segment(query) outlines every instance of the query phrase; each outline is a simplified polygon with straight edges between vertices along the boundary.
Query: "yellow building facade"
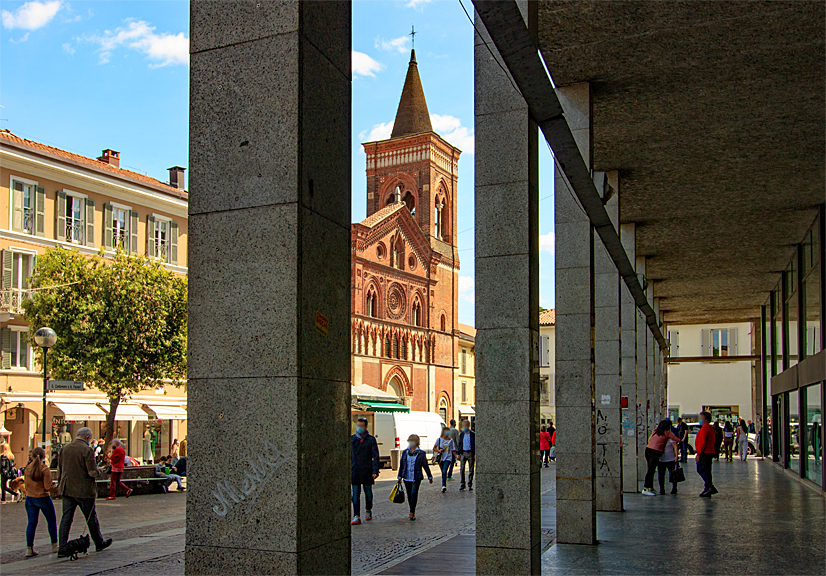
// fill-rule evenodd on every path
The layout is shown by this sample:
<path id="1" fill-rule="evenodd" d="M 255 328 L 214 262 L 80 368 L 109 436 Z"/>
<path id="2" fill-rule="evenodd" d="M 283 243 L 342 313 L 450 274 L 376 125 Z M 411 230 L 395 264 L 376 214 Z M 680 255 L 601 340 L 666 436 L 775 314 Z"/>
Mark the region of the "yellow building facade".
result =
<path id="1" fill-rule="evenodd" d="M 18 465 L 25 464 L 28 450 L 42 441 L 43 372 L 39 364 L 40 353 L 27 342 L 29 327 L 22 315 L 22 302 L 29 296 L 28 281 L 40 254 L 57 246 L 91 256 L 101 250 L 112 255 L 117 246 L 128 252 L 160 259 L 171 271 L 187 274 L 187 194 L 184 188 L 184 168 L 171 167 L 169 183 L 119 167 L 120 153 L 105 149 L 99 158 L 93 159 L 19 137 L 8 131 L 0 131 L 0 252 L 3 269 L 0 291 L 0 341 L 3 345 L 0 366 L 0 421 L 3 435 L 9 442 Z M 146 391 L 123 401 L 116 414 L 116 436 L 125 439 L 129 456 L 146 463 L 168 453 L 172 442 L 186 436 L 186 390 L 168 385 L 162 389 Z M 58 391 L 47 393 L 47 431 L 51 423 L 51 436 L 45 442 L 59 444 L 71 439 L 79 428 L 89 426 L 97 437 L 103 437 L 108 406 L 106 395 L 88 387 L 83 391 Z"/>

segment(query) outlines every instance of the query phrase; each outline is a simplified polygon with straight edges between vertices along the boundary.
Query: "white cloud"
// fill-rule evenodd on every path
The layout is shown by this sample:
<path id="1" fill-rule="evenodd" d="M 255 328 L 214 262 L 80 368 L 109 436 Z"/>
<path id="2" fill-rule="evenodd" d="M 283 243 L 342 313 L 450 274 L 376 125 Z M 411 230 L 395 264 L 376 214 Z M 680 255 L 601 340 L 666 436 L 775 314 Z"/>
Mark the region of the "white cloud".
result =
<path id="1" fill-rule="evenodd" d="M 113 31 L 108 30 L 102 35 L 87 36 L 78 39 L 94 43 L 99 45 L 99 64 L 109 63 L 113 51 L 120 47 L 126 47 L 146 54 L 147 58 L 154 62 L 149 67 L 160 67 L 178 64 L 189 65 L 189 39 L 185 37 L 183 33 L 174 34 L 164 33 L 159 34 L 155 32 L 156 28 L 145 21 L 139 20 L 127 20 L 126 26 L 117 28 Z"/>
<path id="2" fill-rule="evenodd" d="M 384 69 L 384 65 L 364 53 L 356 51 L 352 51 L 352 72 L 354 77 L 361 76 L 375 76 L 375 73 Z"/>
<path id="3" fill-rule="evenodd" d="M 433 0 L 408 0 L 406 4 L 405 3 L 406 7 L 417 9 L 421 7 L 422 9 L 425 4 L 429 3 Z"/>
<path id="4" fill-rule="evenodd" d="M 54 0 L 46 2 L 29 1 L 23 4 L 19 7 L 13 13 L 6 10 L 2 10 L 2 25 L 7 29 L 12 29 L 35 30 L 44 26 L 53 19 L 60 9 L 62 4 L 61 0 Z"/>
<path id="5" fill-rule="evenodd" d="M 430 114 L 431 123 L 435 132 L 439 133 L 445 140 L 461 149 L 465 154 L 474 154 L 475 148 L 474 133 L 466 127 L 462 126 L 460 119 L 449 115 Z"/>
<path id="6" fill-rule="evenodd" d="M 539 236 L 539 250 L 553 254 L 555 250 L 555 237 L 554 232 L 549 232 L 546 234 Z"/>
<path id="7" fill-rule="evenodd" d="M 459 281 L 458 290 L 460 298 L 469 302 L 474 302 L 475 298 L 475 285 L 474 278 L 470 276 L 460 276 Z"/>
<path id="8" fill-rule="evenodd" d="M 445 115 L 431 114 L 430 117 L 433 130 L 438 133 L 450 143 L 459 148 L 466 154 L 474 154 L 474 135 L 469 129 L 461 124 L 461 120 L 451 115 Z M 371 129 L 360 132 L 359 137 L 364 142 L 388 139 L 390 137 L 394 123 L 392 121 L 375 124 Z"/>
<path id="9" fill-rule="evenodd" d="M 365 130 L 360 133 L 359 136 L 362 141 L 367 142 L 389 139 L 393 128 L 393 122 L 384 122 L 373 126 L 369 131 Z"/>
<path id="10" fill-rule="evenodd" d="M 405 35 L 390 40 L 386 40 L 380 37 L 376 37 L 375 42 L 375 48 L 390 51 L 397 51 L 401 53 L 406 53 L 411 39 L 409 36 Z"/>
<path id="11" fill-rule="evenodd" d="M 76 51 L 75 48 L 72 47 L 71 43 L 66 42 L 68 43 L 63 43 L 62 46 L 63 51 L 70 55 L 74 55 Z"/>

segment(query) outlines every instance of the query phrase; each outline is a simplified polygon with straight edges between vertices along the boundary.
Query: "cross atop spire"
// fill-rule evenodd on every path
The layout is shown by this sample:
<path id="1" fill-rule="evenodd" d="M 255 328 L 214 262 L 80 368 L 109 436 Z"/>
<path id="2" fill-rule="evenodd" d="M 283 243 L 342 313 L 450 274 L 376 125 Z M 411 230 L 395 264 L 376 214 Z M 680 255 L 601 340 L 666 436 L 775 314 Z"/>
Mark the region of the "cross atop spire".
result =
<path id="1" fill-rule="evenodd" d="M 412 49 L 415 49 L 415 35 L 416 33 L 413 25 L 411 25 L 411 32 L 409 35 L 411 36 L 412 40 Z"/>

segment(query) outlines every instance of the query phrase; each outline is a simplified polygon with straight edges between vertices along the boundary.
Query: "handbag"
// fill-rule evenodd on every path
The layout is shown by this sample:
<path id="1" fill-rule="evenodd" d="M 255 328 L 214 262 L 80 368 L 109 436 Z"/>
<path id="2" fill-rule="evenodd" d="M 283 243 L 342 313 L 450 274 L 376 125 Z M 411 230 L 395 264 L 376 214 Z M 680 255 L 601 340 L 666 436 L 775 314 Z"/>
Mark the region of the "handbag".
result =
<path id="1" fill-rule="evenodd" d="M 391 490 L 390 497 L 389 499 L 394 503 L 401 504 L 405 502 L 405 498 L 404 491 L 402 487 L 401 480 L 395 484 Z"/>
<path id="2" fill-rule="evenodd" d="M 680 482 L 684 482 L 686 479 L 684 471 L 678 463 L 674 469 L 670 471 L 669 475 L 669 479 L 670 483 L 675 484 Z"/>

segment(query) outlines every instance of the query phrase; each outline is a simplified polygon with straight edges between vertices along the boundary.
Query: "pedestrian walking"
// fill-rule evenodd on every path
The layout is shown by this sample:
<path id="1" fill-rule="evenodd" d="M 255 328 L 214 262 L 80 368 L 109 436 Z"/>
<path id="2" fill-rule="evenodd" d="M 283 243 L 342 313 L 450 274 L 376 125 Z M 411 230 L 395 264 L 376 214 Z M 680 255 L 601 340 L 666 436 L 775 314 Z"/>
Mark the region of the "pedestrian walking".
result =
<path id="1" fill-rule="evenodd" d="M 547 430 L 546 426 L 542 424 L 540 434 L 540 464 L 547 468 L 549 465 L 551 446 L 551 434 Z"/>
<path id="2" fill-rule="evenodd" d="M 110 495 L 105 500 L 115 500 L 117 489 L 120 488 L 125 492 L 126 499 L 132 494 L 132 489 L 125 485 L 121 480 L 122 475 L 124 471 L 125 461 L 125 450 L 120 439 L 116 438 L 112 440 L 113 449 L 110 455 Z"/>
<path id="3" fill-rule="evenodd" d="M 78 432 L 75 440 L 63 446 L 59 453 L 57 470 L 58 480 L 57 492 L 62 498 L 63 513 L 59 529 L 59 544 L 58 557 L 68 557 L 67 544 L 76 508 L 80 507 L 97 552 L 103 551 L 113 543 L 111 538 L 104 540 L 101 533 L 95 507 L 96 489 L 96 479 L 106 474 L 106 469 L 97 467 L 91 446 L 92 430 L 84 426 Z"/>
<path id="4" fill-rule="evenodd" d="M 169 456 L 162 456 L 155 468 L 155 473 L 157 477 L 166 478 L 167 482 L 163 483 L 164 492 L 169 493 L 169 486 L 174 482 L 176 482 L 178 491 L 181 492 L 186 491 L 182 484 L 182 477 L 176 473 L 177 469 L 169 464 Z"/>
<path id="5" fill-rule="evenodd" d="M 372 513 L 373 495 L 372 488 L 379 473 L 379 454 L 378 445 L 375 437 L 369 434 L 367 430 L 368 420 L 361 416 L 357 421 L 356 432 L 351 438 L 351 480 L 352 500 L 354 515 L 351 525 L 361 525 L 360 510 L 360 496 L 363 488 L 366 502 L 365 522 L 372 520 Z"/>
<path id="6" fill-rule="evenodd" d="M 461 464 L 461 478 L 460 491 L 464 491 L 467 486 L 468 491 L 473 491 L 473 485 L 475 465 L 475 432 L 470 429 L 470 424 L 469 420 L 464 420 L 462 424 L 462 431 L 459 438 L 457 449 Z M 466 464 L 469 468 L 469 473 L 467 485 L 465 476 Z"/>
<path id="7" fill-rule="evenodd" d="M 748 432 L 752 434 L 755 434 L 756 432 L 755 424 L 750 420 L 748 422 Z"/>
<path id="8" fill-rule="evenodd" d="M 645 457 L 648 464 L 648 468 L 645 477 L 642 495 L 655 496 L 656 494 L 653 488 L 654 476 L 657 471 L 658 464 L 663 455 L 666 443 L 671 439 L 675 442 L 679 442 L 679 438 L 671 431 L 671 421 L 667 419 L 661 421 L 651 436 L 645 450 Z"/>
<path id="9" fill-rule="evenodd" d="M 548 427 L 548 431 L 551 436 L 550 461 L 555 461 L 556 455 L 556 446 L 555 437 L 556 429 L 553 423 L 553 421 L 549 420 Z"/>
<path id="10" fill-rule="evenodd" d="M 688 440 L 689 432 L 687 423 L 680 417 L 678 417 L 677 435 L 680 439 L 679 450 L 679 458 L 681 463 L 687 463 L 688 449 Z"/>
<path id="11" fill-rule="evenodd" d="M 455 447 L 458 446 L 458 440 L 460 434 L 456 427 L 456 422 L 453 418 L 450 421 L 450 437 L 453 441 Z M 453 481 L 452 473 L 457 460 L 454 458 L 451 462 L 449 467 L 448 474 L 448 481 Z"/>
<path id="12" fill-rule="evenodd" d="M 2 452 L 0 455 L 0 479 L 2 483 L 0 490 L 2 491 L 2 496 L 0 496 L 0 501 L 5 502 L 7 493 L 12 494 L 12 503 L 19 494 L 8 486 L 8 482 L 16 478 L 17 474 L 15 466 L 14 456 L 7 441 L 0 444 Z"/>
<path id="13" fill-rule="evenodd" d="M 727 420 L 724 424 L 723 429 L 723 437 L 724 459 L 729 462 L 733 461 L 733 454 L 732 454 L 734 443 L 734 428 L 731 421 Z"/>
<path id="14" fill-rule="evenodd" d="M 722 451 L 723 437 L 723 433 L 722 428 L 719 423 L 719 421 L 715 421 L 713 426 L 714 436 L 715 459 L 719 462 L 719 459 Z"/>
<path id="15" fill-rule="evenodd" d="M 48 530 L 52 545 L 52 553 L 58 552 L 58 532 L 54 505 L 50 495 L 56 492 L 49 467 L 46 462 L 46 453 L 42 447 L 36 447 L 32 451 L 29 461 L 26 466 L 24 474 L 26 498 L 25 504 L 28 520 L 26 532 L 27 548 L 25 557 L 28 558 L 39 555 L 33 548 L 35 535 L 40 513 L 46 518 Z"/>
<path id="16" fill-rule="evenodd" d="M 709 497 L 719 492 L 713 484 L 712 471 L 712 466 L 713 460 L 717 452 L 716 440 L 714 427 L 710 424 L 711 418 L 711 414 L 706 411 L 700 412 L 700 421 L 701 427 L 697 434 L 695 444 L 696 451 L 695 458 L 697 470 L 704 482 L 704 490 L 700 493 L 699 497 Z"/>
<path id="17" fill-rule="evenodd" d="M 402 452 L 397 480 L 404 482 L 410 513 L 409 517 L 411 521 L 415 521 L 415 515 L 416 507 L 420 485 L 426 472 L 430 484 L 433 484 L 433 478 L 428 465 L 425 451 L 420 449 L 420 440 L 419 436 L 415 434 L 411 434 L 408 439 L 408 448 Z"/>
<path id="18" fill-rule="evenodd" d="M 739 425 L 737 428 L 737 435 L 736 439 L 738 447 L 739 456 L 741 461 L 746 461 L 749 450 L 748 443 L 748 428 L 744 420 L 741 420 Z"/>
<path id="19" fill-rule="evenodd" d="M 675 496 L 678 492 L 678 488 L 674 472 L 678 465 L 678 448 L 679 444 L 675 441 L 670 439 L 665 444 L 664 449 L 657 466 L 658 472 L 658 480 L 660 491 L 660 495 L 665 495 L 665 488 L 664 484 L 666 472 L 669 476 L 669 480 L 672 484 L 671 494 Z"/>
<path id="20" fill-rule="evenodd" d="M 186 435 L 183 440 L 180 442 L 179 449 L 179 457 L 183 458 L 187 456 L 187 440 Z"/>
<path id="21" fill-rule="evenodd" d="M 448 427 L 443 427 L 441 437 L 436 442 L 433 451 L 439 455 L 439 465 L 442 476 L 442 493 L 446 493 L 446 484 L 448 473 L 456 457 L 457 452 L 455 443 L 450 437 L 450 431 Z"/>
<path id="22" fill-rule="evenodd" d="M 177 439 L 174 439 L 170 449 L 170 455 L 169 453 L 170 461 L 171 466 L 175 466 L 179 457 L 179 443 Z"/>

